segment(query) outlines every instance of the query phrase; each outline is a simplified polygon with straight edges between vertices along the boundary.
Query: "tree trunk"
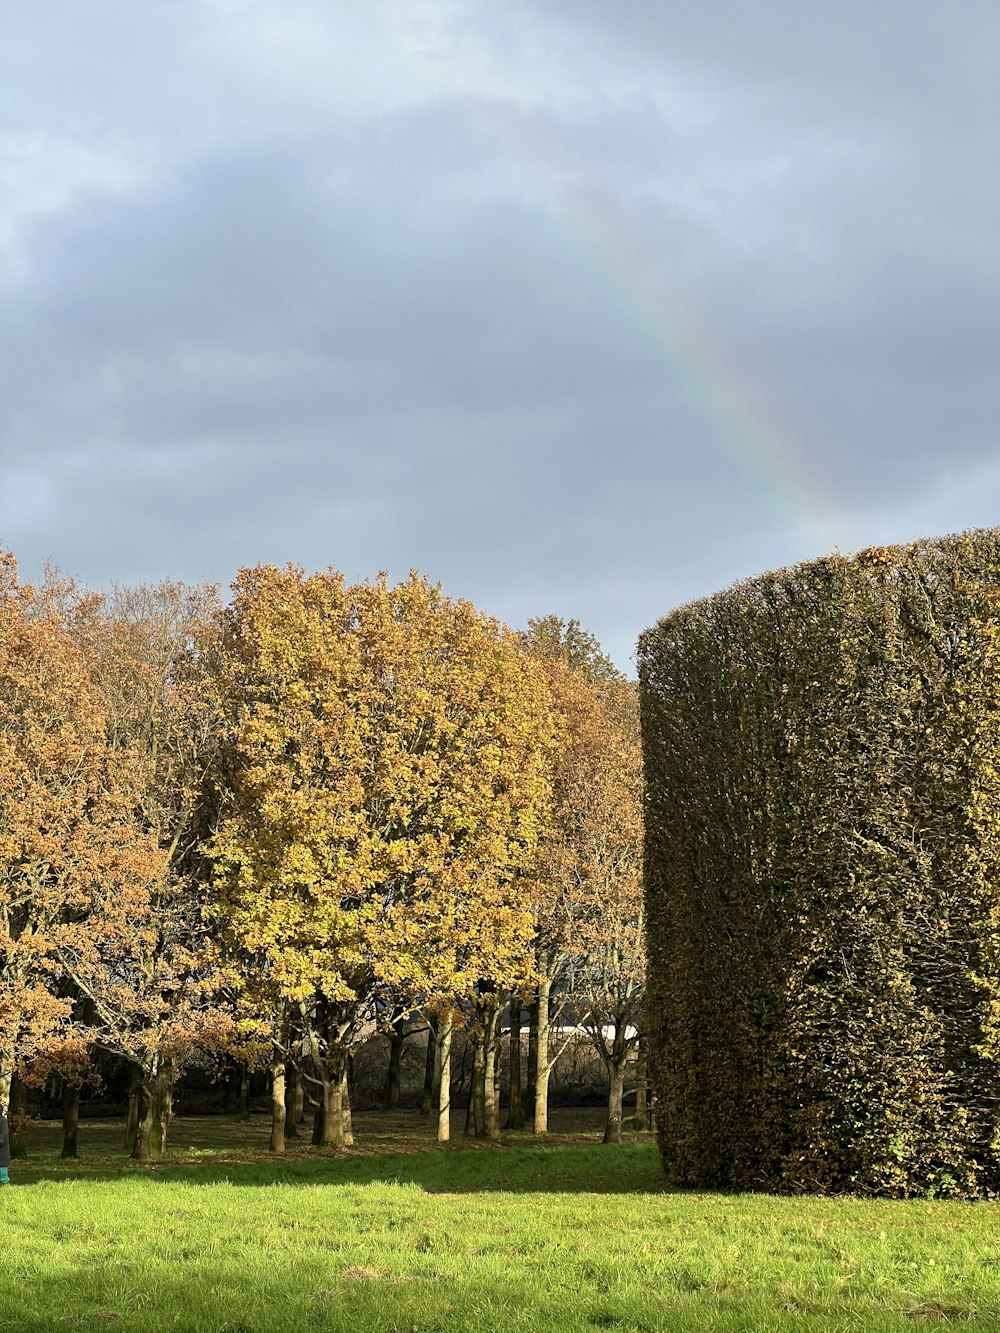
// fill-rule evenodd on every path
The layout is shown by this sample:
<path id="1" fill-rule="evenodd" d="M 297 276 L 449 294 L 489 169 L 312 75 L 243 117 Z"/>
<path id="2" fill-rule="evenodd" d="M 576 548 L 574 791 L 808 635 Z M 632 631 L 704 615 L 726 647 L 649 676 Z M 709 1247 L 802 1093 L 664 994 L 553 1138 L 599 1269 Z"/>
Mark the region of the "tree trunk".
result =
<path id="1" fill-rule="evenodd" d="M 63 1142 L 61 1154 L 61 1159 L 76 1159 L 78 1155 L 78 1138 L 80 1095 L 80 1088 L 64 1081 L 62 1099 Z"/>
<path id="2" fill-rule="evenodd" d="M 510 1005 L 509 1062 L 509 1107 L 506 1127 L 508 1131 L 525 1129 L 525 1122 L 522 1083 L 521 1036 L 521 997 L 515 994 Z"/>
<path id="3" fill-rule="evenodd" d="M 289 1059 L 286 1064 L 285 1076 L 286 1080 L 285 1099 L 287 1113 L 284 1128 L 284 1135 L 286 1139 L 300 1137 L 298 1126 L 302 1113 L 304 1098 L 304 1094 L 298 1068 L 294 1060 Z"/>
<path id="4" fill-rule="evenodd" d="M 342 1090 L 342 1123 L 343 1127 L 342 1146 L 346 1147 L 353 1146 L 354 1141 L 353 1136 L 350 1087 L 351 1059 L 347 1059 L 344 1064 L 341 1080 Z"/>
<path id="5" fill-rule="evenodd" d="M 311 1140 L 313 1146 L 322 1146 L 324 1139 L 324 1132 L 325 1112 L 324 1108 L 325 1096 L 325 1089 L 324 1089 L 314 1107 L 313 1126 Z"/>
<path id="6" fill-rule="evenodd" d="M 616 1057 L 609 1067 L 610 1081 L 608 1107 L 608 1117 L 603 1139 L 604 1144 L 620 1144 L 622 1140 L 622 1110 L 625 1075 L 626 1056 Z"/>
<path id="7" fill-rule="evenodd" d="M 550 1072 L 549 1063 L 549 1033 L 550 1021 L 549 1010 L 551 986 L 551 979 L 544 978 L 539 982 L 537 1001 L 537 1018 L 536 1061 L 534 1083 L 535 1088 L 533 1130 L 534 1134 L 545 1134 L 548 1130 L 548 1092 Z"/>
<path id="8" fill-rule="evenodd" d="M 447 1142 L 450 1138 L 451 1059 L 453 1026 L 450 1012 L 439 1022 L 440 1062 L 440 1080 L 439 1085 L 437 1138 L 439 1142 Z M 429 1042 L 433 1037 L 433 1031 L 429 1036 Z"/>
<path id="9" fill-rule="evenodd" d="M 137 1162 L 144 1163 L 150 1161 L 154 1114 L 153 1109 L 153 1099 L 144 1093 L 140 1097 L 140 1110 L 137 1125 L 136 1145 L 131 1155 Z"/>
<path id="10" fill-rule="evenodd" d="M 127 1115 L 124 1139 L 124 1149 L 131 1156 L 135 1155 L 138 1131 L 142 1070 L 137 1064 L 130 1062 L 130 1078 Z"/>
<path id="11" fill-rule="evenodd" d="M 11 1080 L 10 1095 L 10 1113 L 8 1117 L 10 1129 L 9 1149 L 11 1158 L 14 1159 L 27 1157 L 28 1088 L 26 1084 L 15 1075 Z"/>
<path id="12" fill-rule="evenodd" d="M 250 1072 L 248 1067 L 244 1062 L 240 1065 L 239 1088 L 239 1120 L 248 1122 L 251 1118 L 250 1105 L 251 1088 L 250 1083 Z"/>
<path id="13" fill-rule="evenodd" d="M 11 1070 L 7 1067 L 0 1065 L 0 1112 L 6 1116 L 9 1114 L 10 1106 L 10 1097 L 12 1077 Z"/>
<path id="14" fill-rule="evenodd" d="M 438 1043 L 437 1024 L 428 1019 L 428 1028 L 423 1085 L 420 1108 L 420 1115 L 429 1115 L 434 1102 L 434 1095 L 436 1058 Z"/>
<path id="15" fill-rule="evenodd" d="M 311 1054 L 311 1062 L 322 1085 L 321 1096 L 322 1110 L 318 1110 L 313 1142 L 328 1147 L 342 1148 L 353 1143 L 351 1124 L 349 1085 L 350 1054 L 349 1035 L 353 1029 L 353 1011 L 325 1005 L 320 1009 L 318 1025 L 310 1019 L 303 1004 L 301 1010 Z"/>
<path id="16" fill-rule="evenodd" d="M 322 1085 L 320 1103 L 317 1108 L 313 1142 L 319 1146 L 341 1148 L 345 1146 L 345 1131 L 350 1135 L 350 1118 L 349 1097 L 345 1096 L 347 1089 L 347 1052 L 329 1047 L 322 1062 L 317 1062 L 317 1069 Z"/>
<path id="17" fill-rule="evenodd" d="M 173 1067 L 171 1061 L 160 1058 L 157 1053 L 146 1055 L 138 1068 L 138 1087 L 135 1140 L 130 1156 L 134 1159 L 144 1163 L 155 1157 L 161 1156 L 167 1145 L 169 1126 L 172 1115 L 173 1081 Z"/>
<path id="18" fill-rule="evenodd" d="M 494 1140 L 500 1137 L 499 1122 L 499 1102 L 497 1086 L 498 1060 L 497 1034 L 499 1019 L 499 1010 L 494 996 L 483 1012 L 483 1032 L 482 1036 L 484 1075 L 483 1079 L 484 1097 L 484 1136 Z"/>
<path id="19" fill-rule="evenodd" d="M 173 1111 L 173 1061 L 157 1058 L 153 1083 L 153 1122 L 150 1146 L 151 1156 L 161 1157 L 167 1148 L 169 1127 Z"/>
<path id="20" fill-rule="evenodd" d="M 141 1163 L 149 1162 L 152 1153 L 155 1109 L 154 1071 L 142 1067 L 140 1075 L 135 1145 L 131 1154 L 132 1158 Z"/>
<path id="21" fill-rule="evenodd" d="M 464 1030 L 464 1038 L 459 1076 L 459 1091 L 460 1099 L 466 1101 L 466 1111 L 464 1123 L 464 1134 L 468 1136 L 473 1133 L 474 1085 L 475 1080 L 474 1059 L 475 1042 L 469 1038 L 469 1030 L 467 1026 Z M 466 1087 L 466 1076 L 468 1072 L 468 1084 Z"/>
<path id="22" fill-rule="evenodd" d="M 334 1077 L 327 1078 L 323 1087 L 323 1129 L 321 1141 L 322 1146 L 339 1148 L 343 1146 L 344 1126 L 343 1084 L 339 1073 Z"/>
<path id="23" fill-rule="evenodd" d="M 270 1151 L 274 1153 L 283 1153 L 285 1149 L 286 1115 L 286 1068 L 284 1056 L 276 1051 L 271 1064 L 271 1118 Z"/>
<path id="24" fill-rule="evenodd" d="M 476 1139 L 484 1139 L 487 1134 L 486 1109 L 486 1065 L 485 1061 L 486 1049 L 485 1027 L 474 1036 L 473 1071 L 471 1093 L 472 1127 Z"/>
<path id="25" fill-rule="evenodd" d="M 538 1014 L 537 990 L 535 996 L 528 1007 L 529 1013 L 529 1023 L 525 1099 L 525 1104 L 533 1118 L 534 1113 L 536 1072 L 537 1068 Z"/>
<path id="26" fill-rule="evenodd" d="M 401 1062 L 405 1038 L 403 1031 L 406 1020 L 406 1014 L 399 1014 L 392 1024 L 389 1044 L 387 1076 L 383 1097 L 383 1110 L 393 1110 L 399 1107 L 401 1080 Z"/>

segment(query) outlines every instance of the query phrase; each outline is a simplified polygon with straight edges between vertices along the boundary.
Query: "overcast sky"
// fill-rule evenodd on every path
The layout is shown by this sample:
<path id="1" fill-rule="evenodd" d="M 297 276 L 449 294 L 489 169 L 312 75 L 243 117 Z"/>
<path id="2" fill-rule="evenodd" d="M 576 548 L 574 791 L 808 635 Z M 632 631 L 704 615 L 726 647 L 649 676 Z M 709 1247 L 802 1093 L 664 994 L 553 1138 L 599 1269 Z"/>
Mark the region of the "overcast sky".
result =
<path id="1" fill-rule="evenodd" d="M 627 668 L 638 632 L 677 604 L 758 572 L 821 553 L 1000 522 L 1000 7 L 995 0 L 698 0 L 191 0 L 0 0 L 0 539 L 32 576 L 47 557 L 94 585 L 174 577 L 228 583 L 239 566 L 266 560 L 338 567 L 352 579 L 417 568 L 515 625 L 549 611 L 580 619 Z"/>

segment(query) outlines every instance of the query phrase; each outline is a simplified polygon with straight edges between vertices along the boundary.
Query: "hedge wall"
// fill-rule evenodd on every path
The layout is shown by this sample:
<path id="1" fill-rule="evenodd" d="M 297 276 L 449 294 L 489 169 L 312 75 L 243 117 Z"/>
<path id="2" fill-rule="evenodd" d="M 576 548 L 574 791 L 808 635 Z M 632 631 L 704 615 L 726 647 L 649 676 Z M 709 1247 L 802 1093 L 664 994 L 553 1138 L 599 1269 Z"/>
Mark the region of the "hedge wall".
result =
<path id="1" fill-rule="evenodd" d="M 818 561 L 756 579 L 676 611 L 642 636 L 639 655 L 647 793 L 646 876 L 649 961 L 649 1016 L 661 1151 L 669 1179 L 682 1185 L 778 1190 L 977 1194 L 1000 1188 L 1000 999 L 998 941 L 1000 914 L 1000 529 Z"/>

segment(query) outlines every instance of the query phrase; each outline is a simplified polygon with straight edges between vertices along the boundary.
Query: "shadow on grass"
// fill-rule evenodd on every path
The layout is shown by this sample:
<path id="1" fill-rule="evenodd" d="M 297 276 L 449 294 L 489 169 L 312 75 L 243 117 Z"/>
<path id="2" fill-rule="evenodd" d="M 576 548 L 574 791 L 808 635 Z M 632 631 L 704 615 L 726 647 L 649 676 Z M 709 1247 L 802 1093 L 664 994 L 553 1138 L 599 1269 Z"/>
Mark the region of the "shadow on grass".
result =
<path id="1" fill-rule="evenodd" d="M 283 1156 L 267 1153 L 264 1126 L 204 1118 L 178 1120 L 172 1130 L 174 1146 L 165 1158 L 144 1166 L 128 1161 L 120 1151 L 121 1125 L 111 1121 L 88 1126 L 79 1161 L 62 1162 L 57 1159 L 55 1126 L 41 1126 L 35 1137 L 43 1151 L 14 1164 L 13 1179 L 18 1186 L 49 1182 L 117 1180 L 135 1177 L 187 1184 L 350 1186 L 384 1182 L 414 1185 L 429 1193 L 534 1192 L 644 1194 L 666 1192 L 652 1136 L 640 1135 L 620 1145 L 602 1145 L 594 1134 L 576 1129 L 543 1143 L 529 1135 L 506 1136 L 497 1144 L 484 1144 L 458 1136 L 452 1144 L 438 1145 L 409 1118 L 375 1118 L 359 1128 L 356 1148 L 344 1151 L 314 1148 L 295 1140 Z"/>
<path id="2" fill-rule="evenodd" d="M 143 1166 L 123 1160 L 50 1165 L 28 1161 L 16 1165 L 13 1177 L 17 1186 L 42 1182 L 116 1180 L 136 1177 L 196 1185 L 224 1183 L 237 1186 L 302 1185 L 352 1186 L 383 1182 L 416 1185 L 428 1193 L 535 1192 L 582 1193 L 663 1193 L 666 1188 L 659 1177 L 658 1161 L 649 1145 L 624 1145 L 617 1148 L 562 1147 L 496 1148 L 477 1151 L 442 1150 L 438 1152 L 341 1154 L 314 1151 L 311 1155 L 267 1158 L 224 1157 L 211 1159 L 171 1157 Z"/>

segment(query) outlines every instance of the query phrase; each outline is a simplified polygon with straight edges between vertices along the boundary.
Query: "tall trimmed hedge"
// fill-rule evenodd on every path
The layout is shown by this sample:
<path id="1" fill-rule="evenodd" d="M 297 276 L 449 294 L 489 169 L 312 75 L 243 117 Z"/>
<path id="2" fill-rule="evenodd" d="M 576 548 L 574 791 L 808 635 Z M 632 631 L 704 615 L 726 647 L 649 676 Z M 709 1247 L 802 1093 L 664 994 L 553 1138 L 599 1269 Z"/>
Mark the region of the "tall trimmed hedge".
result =
<path id="1" fill-rule="evenodd" d="M 907 1194 L 924 1191 L 973 1195 L 999 1188 L 1000 858 L 1000 529 L 818 561 L 756 579 L 674 612 L 641 637 L 639 654 L 647 793 L 646 878 L 649 962 L 648 1008 L 662 1156 L 673 1182 L 702 1187 Z"/>

